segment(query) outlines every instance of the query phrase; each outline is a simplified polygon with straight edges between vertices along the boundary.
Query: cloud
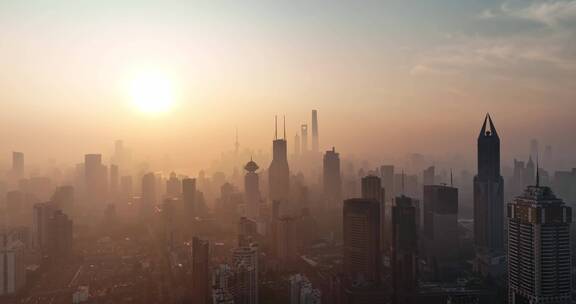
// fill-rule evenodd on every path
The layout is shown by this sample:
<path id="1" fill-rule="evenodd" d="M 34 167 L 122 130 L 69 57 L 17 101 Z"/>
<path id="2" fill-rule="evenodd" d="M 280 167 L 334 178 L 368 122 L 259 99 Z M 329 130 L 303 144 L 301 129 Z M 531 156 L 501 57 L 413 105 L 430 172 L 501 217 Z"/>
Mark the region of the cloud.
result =
<path id="1" fill-rule="evenodd" d="M 569 23 L 576 22 L 576 0 L 570 1 L 537 1 L 525 6 L 525 2 L 509 1 L 505 2 L 497 9 L 487 9 L 481 12 L 478 17 L 482 19 L 511 18 L 531 21 L 550 27 L 557 27 Z"/>

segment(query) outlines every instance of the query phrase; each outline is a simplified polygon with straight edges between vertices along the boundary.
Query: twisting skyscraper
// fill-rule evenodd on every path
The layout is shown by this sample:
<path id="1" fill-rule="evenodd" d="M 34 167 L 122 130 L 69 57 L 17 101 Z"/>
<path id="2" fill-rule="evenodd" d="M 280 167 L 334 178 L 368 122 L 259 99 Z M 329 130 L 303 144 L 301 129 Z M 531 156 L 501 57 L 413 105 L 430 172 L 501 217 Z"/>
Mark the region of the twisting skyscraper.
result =
<path id="1" fill-rule="evenodd" d="M 282 139 L 278 139 L 277 132 L 277 120 L 275 120 L 275 138 L 273 142 L 273 158 L 269 168 L 269 196 L 272 201 L 287 201 L 289 194 L 289 168 L 287 158 L 287 145 L 286 136 L 285 119 L 284 122 L 284 135 Z"/>
<path id="2" fill-rule="evenodd" d="M 498 134 L 490 116 L 487 113 L 478 138 L 478 170 L 477 174 L 474 178 L 474 233 L 476 252 L 479 258 L 478 262 L 483 263 L 481 260 L 488 261 L 493 260 L 494 255 L 501 255 L 503 252 L 504 218 L 503 192 L 504 184 L 503 179 L 500 173 L 500 140 Z"/>

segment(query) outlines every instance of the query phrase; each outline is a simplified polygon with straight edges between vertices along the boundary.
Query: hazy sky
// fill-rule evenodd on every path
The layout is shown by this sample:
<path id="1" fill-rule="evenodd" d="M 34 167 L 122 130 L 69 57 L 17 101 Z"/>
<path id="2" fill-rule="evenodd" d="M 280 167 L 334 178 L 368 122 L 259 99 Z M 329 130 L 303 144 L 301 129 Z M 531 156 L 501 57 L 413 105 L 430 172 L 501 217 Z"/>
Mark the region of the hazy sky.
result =
<path id="1" fill-rule="evenodd" d="M 527 153 L 529 138 L 534 137 L 553 145 L 556 154 L 576 152 L 576 1 L 494 1 L 490 0 L 356 1 L 17 1 L 1 0 L 0 7 L 0 159 L 7 159 L 11 150 L 23 150 L 33 160 L 81 161 L 84 152 L 110 152 L 113 140 L 122 138 L 143 156 L 157 157 L 169 154 L 180 163 L 195 166 L 232 147 L 235 126 L 239 128 L 241 146 L 269 151 L 273 132 L 273 114 L 286 115 L 290 145 L 299 125 L 309 119 L 311 108 L 318 108 L 322 147 L 377 158 L 411 151 L 441 155 L 460 153 L 474 158 L 475 140 L 485 112 L 491 112 L 502 139 L 505 157 Z M 177 101 L 172 111 L 158 115 L 143 114 L 133 106 L 127 89 L 132 78 L 151 71 L 165 75 L 173 84 Z"/>

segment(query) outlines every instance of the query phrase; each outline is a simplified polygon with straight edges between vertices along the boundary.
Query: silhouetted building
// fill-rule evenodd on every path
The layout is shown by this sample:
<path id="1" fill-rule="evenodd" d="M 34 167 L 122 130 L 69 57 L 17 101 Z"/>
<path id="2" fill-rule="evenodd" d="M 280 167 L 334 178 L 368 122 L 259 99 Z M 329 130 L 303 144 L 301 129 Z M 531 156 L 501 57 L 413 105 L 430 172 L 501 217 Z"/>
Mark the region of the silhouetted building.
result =
<path id="1" fill-rule="evenodd" d="M 133 181 L 132 176 L 122 176 L 120 180 L 120 193 L 121 199 L 125 202 L 131 201 L 133 196 Z"/>
<path id="2" fill-rule="evenodd" d="M 192 178 L 183 178 L 182 181 L 182 192 L 184 207 L 190 215 L 195 215 L 198 210 L 196 200 L 196 179 Z"/>
<path id="3" fill-rule="evenodd" d="M 234 269 L 236 274 L 234 293 L 234 303 L 243 304 L 255 304 L 259 303 L 259 283 L 258 274 L 259 270 L 258 265 L 258 247 L 255 243 L 249 245 L 236 248 L 232 251 Z"/>
<path id="4" fill-rule="evenodd" d="M 70 215 L 74 214 L 74 188 L 71 186 L 62 186 L 58 187 L 52 196 L 51 200 L 54 205 L 56 209 L 60 209 L 66 214 Z"/>
<path id="5" fill-rule="evenodd" d="M 261 198 L 259 186 L 259 176 L 256 172 L 259 168 L 257 164 L 251 159 L 245 166 L 244 168 L 247 172 L 244 178 L 244 189 L 247 207 L 247 215 L 250 217 L 256 217 L 259 215 L 259 211 Z"/>
<path id="6" fill-rule="evenodd" d="M 20 152 L 13 152 L 12 155 L 12 172 L 16 178 L 20 178 L 23 177 L 24 173 L 24 153 Z"/>
<path id="7" fill-rule="evenodd" d="M 157 204 L 156 198 L 157 198 L 156 180 L 156 176 L 153 172 L 149 172 L 143 176 L 142 181 L 141 209 L 142 215 L 145 216 L 149 216 L 154 208 Z"/>
<path id="8" fill-rule="evenodd" d="M 85 157 L 84 167 L 85 179 L 85 190 L 88 202 L 90 207 L 104 207 L 107 196 L 107 169 L 102 163 L 102 156 L 99 154 L 86 154 Z"/>
<path id="9" fill-rule="evenodd" d="M 110 193 L 112 198 L 117 199 L 117 197 L 119 189 L 119 167 L 116 165 L 112 164 L 111 166 L 110 164 L 110 184 L 109 182 L 110 189 Z"/>
<path id="10" fill-rule="evenodd" d="M 537 181 L 536 186 L 530 186 L 507 207 L 508 227 L 508 300 L 510 304 L 531 303 L 572 303 L 571 299 L 572 281 L 570 242 L 570 227 L 572 219 L 572 208 L 565 205 L 563 201 L 555 196 L 549 187 L 539 186 Z"/>
<path id="11" fill-rule="evenodd" d="M 380 245 L 381 235 L 380 202 L 373 199 L 349 199 L 344 201 L 343 216 L 343 265 L 345 274 L 352 284 L 357 285 L 366 285 L 364 284 L 376 285 L 380 282 L 381 266 L 380 253 L 381 255 Z"/>
<path id="12" fill-rule="evenodd" d="M 275 131 L 275 139 L 273 142 L 273 158 L 269 168 L 269 196 L 271 200 L 287 201 L 289 197 L 289 168 L 287 158 L 287 143 L 285 137 L 285 121 L 284 124 L 284 139 L 278 139 L 277 134 L 277 124 Z"/>
<path id="13" fill-rule="evenodd" d="M 433 166 L 431 166 L 429 167 L 423 171 L 423 184 L 424 186 L 429 185 L 434 185 L 435 183 L 435 167 Z"/>
<path id="14" fill-rule="evenodd" d="M 194 237 L 192 241 L 192 287 L 193 303 L 208 304 L 210 303 L 210 285 L 209 262 L 210 257 L 209 254 L 209 242 L 206 240 L 202 240 L 196 237 Z"/>
<path id="15" fill-rule="evenodd" d="M 48 220 L 47 233 L 47 252 L 51 260 L 65 261 L 72 253 L 73 223 L 71 219 L 60 210 L 56 210 Z"/>
<path id="16" fill-rule="evenodd" d="M 304 156 L 308 151 L 308 125 L 306 124 L 302 124 L 301 127 L 301 151 Z"/>
<path id="17" fill-rule="evenodd" d="M 381 166 L 380 171 L 383 186 L 386 191 L 385 196 L 385 201 L 390 202 L 394 196 L 394 188 L 395 190 L 394 181 L 394 166 L 390 165 L 383 165 L 385 166 Z"/>
<path id="18" fill-rule="evenodd" d="M 330 206 L 339 205 L 342 200 L 342 185 L 340 165 L 340 160 L 339 153 L 335 152 L 335 148 L 333 146 L 332 150 L 327 151 L 324 155 L 323 162 L 323 189 L 324 197 L 327 201 Z"/>
<path id="19" fill-rule="evenodd" d="M 492 272 L 490 269 L 499 268 L 498 265 L 493 265 L 494 257 L 503 255 L 504 217 L 503 195 L 504 185 L 503 179 L 500 173 L 500 140 L 490 116 L 487 113 L 478 138 L 478 172 L 474 179 L 474 237 L 477 256 L 476 267 L 481 273 Z"/>
<path id="20" fill-rule="evenodd" d="M 417 226 L 417 212 L 415 202 L 412 198 L 403 195 L 395 198 L 395 204 L 392 208 L 392 266 L 393 272 L 392 276 L 393 284 L 393 290 L 395 294 L 395 303 L 409 303 L 408 299 L 415 291 L 417 286 L 418 270 L 418 249 Z"/>
<path id="21" fill-rule="evenodd" d="M 169 198 L 180 198 L 182 194 L 182 184 L 174 172 L 172 172 L 169 178 L 166 182 L 166 196 Z"/>
<path id="22" fill-rule="evenodd" d="M 55 211 L 55 209 L 53 205 L 49 203 L 36 203 L 33 208 L 32 235 L 32 246 L 39 250 L 44 251 L 49 240 L 48 233 L 49 227 L 49 221 Z"/>
<path id="23" fill-rule="evenodd" d="M 276 249 L 277 255 L 279 260 L 284 264 L 283 267 L 290 267 L 293 262 L 297 259 L 298 247 L 298 240 L 296 222 L 296 218 L 285 216 L 287 217 L 282 217 L 277 220 L 277 228 Z"/>
<path id="24" fill-rule="evenodd" d="M 378 176 L 370 175 L 369 176 L 363 177 L 361 181 L 361 191 L 363 199 L 369 199 L 377 201 L 379 205 L 378 209 L 379 213 L 379 221 L 380 227 L 379 229 L 380 243 L 379 245 L 381 253 L 381 257 L 383 257 L 386 245 L 386 241 L 385 216 L 385 189 L 381 185 L 381 180 Z"/>
<path id="25" fill-rule="evenodd" d="M 321 292 L 319 289 L 315 289 L 310 282 L 307 277 L 301 274 L 296 274 L 289 277 L 290 284 L 290 304 L 321 304 Z"/>
<path id="26" fill-rule="evenodd" d="M 301 153 L 301 146 L 300 137 L 297 132 L 294 138 L 294 154 L 295 156 L 299 156 Z"/>
<path id="27" fill-rule="evenodd" d="M 317 110 L 312 110 L 312 152 L 317 153 L 319 152 L 319 136 Z"/>
<path id="28" fill-rule="evenodd" d="M 452 270 L 457 262 L 459 254 L 458 215 L 458 189 L 453 187 L 442 185 L 425 185 L 424 188 L 423 208 L 424 212 L 424 223 L 423 230 L 425 254 L 428 261 L 432 266 L 436 279 L 442 280 L 457 275 Z"/>
<path id="29" fill-rule="evenodd" d="M 26 273 L 24 256 L 25 250 L 25 245 L 19 241 L 11 241 L 7 232 L 1 230 L 0 235 L 0 297 L 1 297 L 17 293 L 26 285 Z"/>

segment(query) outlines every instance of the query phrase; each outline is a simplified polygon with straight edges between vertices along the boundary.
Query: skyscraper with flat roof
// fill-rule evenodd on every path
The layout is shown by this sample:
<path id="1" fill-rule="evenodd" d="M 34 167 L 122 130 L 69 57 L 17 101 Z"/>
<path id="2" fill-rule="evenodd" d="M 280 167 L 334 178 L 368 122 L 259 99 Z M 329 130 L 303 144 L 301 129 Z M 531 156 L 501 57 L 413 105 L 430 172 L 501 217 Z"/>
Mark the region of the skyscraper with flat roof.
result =
<path id="1" fill-rule="evenodd" d="M 395 202 L 392 208 L 392 277 L 395 303 L 408 303 L 407 300 L 415 290 L 417 286 L 418 270 L 418 254 L 417 217 L 416 201 L 409 197 L 402 195 L 395 198 Z"/>
<path id="2" fill-rule="evenodd" d="M 343 217 L 343 253 L 344 257 L 343 262 L 344 272 L 347 278 L 354 284 L 368 284 L 375 285 L 380 282 L 380 271 L 381 267 L 380 256 L 380 230 L 380 203 L 373 199 L 356 198 L 344 200 Z"/>
<path id="3" fill-rule="evenodd" d="M 572 220 L 572 208 L 567 205 L 553 194 L 550 188 L 541 186 L 537 180 L 536 185 L 527 187 L 523 194 L 507 205 L 508 233 L 507 256 L 508 260 L 508 299 L 510 304 L 531 303 L 537 304 L 552 303 L 557 304 L 572 303 L 571 298 L 572 287 L 570 233 L 570 228 Z"/>
<path id="4" fill-rule="evenodd" d="M 326 151 L 323 158 L 323 189 L 324 197 L 329 205 L 333 206 L 337 204 L 339 205 L 342 199 L 342 185 L 340 165 L 340 160 L 339 153 L 335 152 L 335 148 L 333 146 L 332 150 Z"/>

